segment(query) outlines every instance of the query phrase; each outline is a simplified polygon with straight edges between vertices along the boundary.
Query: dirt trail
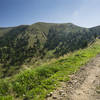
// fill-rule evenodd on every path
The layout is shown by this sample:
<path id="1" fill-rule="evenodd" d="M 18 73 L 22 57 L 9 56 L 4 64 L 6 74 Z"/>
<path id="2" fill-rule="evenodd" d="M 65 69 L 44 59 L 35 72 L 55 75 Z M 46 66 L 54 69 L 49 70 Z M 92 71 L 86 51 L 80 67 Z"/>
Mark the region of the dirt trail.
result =
<path id="1" fill-rule="evenodd" d="M 49 100 L 55 100 L 53 99 L 60 100 L 100 100 L 100 56 L 99 54 L 97 57 L 91 60 L 88 64 L 84 66 L 74 75 L 70 76 L 71 78 L 71 80 L 70 81 L 66 83 L 62 83 L 62 86 L 53 92 L 52 96 L 46 99 Z M 97 88 L 98 86 L 99 88 Z"/>

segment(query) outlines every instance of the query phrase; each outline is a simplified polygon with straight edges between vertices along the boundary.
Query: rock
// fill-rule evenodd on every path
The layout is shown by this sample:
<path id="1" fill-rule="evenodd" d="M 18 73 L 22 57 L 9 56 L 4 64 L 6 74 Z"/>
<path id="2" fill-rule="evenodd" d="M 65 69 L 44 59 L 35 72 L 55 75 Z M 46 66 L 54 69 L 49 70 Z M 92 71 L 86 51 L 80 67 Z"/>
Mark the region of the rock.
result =
<path id="1" fill-rule="evenodd" d="M 57 99 L 57 96 L 53 96 L 53 99 Z"/>
<path id="2" fill-rule="evenodd" d="M 51 94 L 47 94 L 46 98 L 47 97 L 51 97 Z"/>
<path id="3" fill-rule="evenodd" d="M 74 82 L 70 81 L 69 80 L 68 84 L 72 84 Z"/>
<path id="4" fill-rule="evenodd" d="M 74 80 L 75 83 L 77 83 L 77 80 Z"/>
<path id="5" fill-rule="evenodd" d="M 59 92 L 60 96 L 64 91 L 65 90 L 60 90 Z"/>
<path id="6" fill-rule="evenodd" d="M 50 92 L 50 96 L 54 95 L 53 94 L 53 92 Z"/>
<path id="7" fill-rule="evenodd" d="M 67 94 L 64 93 L 62 93 L 61 96 L 63 97 Z"/>
<path id="8" fill-rule="evenodd" d="M 70 78 L 73 78 L 73 75 L 69 75 Z"/>
<path id="9" fill-rule="evenodd" d="M 66 86 L 64 86 L 61 88 L 66 88 Z"/>
<path id="10" fill-rule="evenodd" d="M 51 97 L 53 94 L 53 92 L 50 92 L 49 95 L 48 93 L 46 97 Z"/>
<path id="11" fill-rule="evenodd" d="M 69 88 L 72 89 L 71 85 Z"/>

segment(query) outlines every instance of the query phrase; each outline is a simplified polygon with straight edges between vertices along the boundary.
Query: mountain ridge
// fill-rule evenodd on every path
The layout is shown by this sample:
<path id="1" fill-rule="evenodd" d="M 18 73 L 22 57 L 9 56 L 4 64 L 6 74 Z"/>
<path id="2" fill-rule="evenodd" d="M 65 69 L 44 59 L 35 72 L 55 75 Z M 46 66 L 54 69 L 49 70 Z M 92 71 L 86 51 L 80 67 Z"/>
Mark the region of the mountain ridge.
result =
<path id="1" fill-rule="evenodd" d="M 89 28 L 87 29 L 96 27 L 100 26 L 100 25 L 99 25 L 88 27 L 83 26 L 74 24 L 75 23 L 67 22 L 63 23 L 62 21 L 62 23 L 54 22 L 45 22 L 39 21 L 41 22 L 36 22 L 32 24 L 22 24 L 14 26 L 3 26 L 5 27 L 0 26 L 0 28 L 12 28 L 20 26 L 30 26 L 36 24 L 41 24 L 39 23 L 44 24 L 71 24 L 84 28 Z"/>

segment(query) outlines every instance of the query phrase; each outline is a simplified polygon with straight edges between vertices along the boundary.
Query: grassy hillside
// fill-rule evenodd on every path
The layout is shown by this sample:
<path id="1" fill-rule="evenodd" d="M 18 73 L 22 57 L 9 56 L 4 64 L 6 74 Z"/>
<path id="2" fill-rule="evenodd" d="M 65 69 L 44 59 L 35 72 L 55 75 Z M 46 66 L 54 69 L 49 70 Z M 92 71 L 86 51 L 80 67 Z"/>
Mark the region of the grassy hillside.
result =
<path id="1" fill-rule="evenodd" d="M 84 28 L 74 25 L 70 23 L 64 24 L 43 23 L 42 23 L 35 23 L 37 24 L 29 25 L 25 25 L 9 28 L 0 28 L 0 78 L 11 76 L 19 72 L 20 69 L 22 69 L 21 65 L 23 65 L 23 64 L 27 66 L 27 65 L 34 64 L 37 62 L 39 63 L 40 60 L 45 61 L 48 59 L 56 58 L 62 56 L 67 53 L 78 49 L 87 47 L 90 43 L 94 42 L 95 39 L 97 35 L 95 34 L 98 32 L 94 31 L 96 32 L 93 31 L 94 29 L 89 30 L 91 29 Z"/>
<path id="2" fill-rule="evenodd" d="M 76 72 L 80 67 L 87 63 L 90 59 L 94 57 L 98 54 L 100 53 L 100 42 L 99 38 L 96 42 L 84 49 L 81 49 L 72 53 L 70 53 L 61 58 L 50 63 L 44 64 L 34 69 L 31 69 L 21 72 L 18 74 L 9 78 L 3 79 L 0 80 L 0 100 L 44 100 L 44 99 L 49 92 L 54 90 L 59 84 L 61 81 L 65 81 L 69 80 L 69 75 Z"/>

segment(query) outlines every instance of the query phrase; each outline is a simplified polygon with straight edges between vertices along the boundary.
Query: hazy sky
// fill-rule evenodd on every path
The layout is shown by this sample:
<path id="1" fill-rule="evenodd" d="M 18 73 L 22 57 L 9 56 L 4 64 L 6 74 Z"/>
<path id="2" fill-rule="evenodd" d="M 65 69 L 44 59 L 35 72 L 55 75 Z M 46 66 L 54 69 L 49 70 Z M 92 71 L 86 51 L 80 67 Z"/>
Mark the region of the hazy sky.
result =
<path id="1" fill-rule="evenodd" d="M 100 0 L 0 0 L 0 27 L 4 27 L 13 26 L 24 24 L 32 24 L 36 22 L 47 22 L 62 23 L 66 23 L 70 22 L 75 24 L 78 25 L 85 27 L 90 27 L 100 25 Z"/>

